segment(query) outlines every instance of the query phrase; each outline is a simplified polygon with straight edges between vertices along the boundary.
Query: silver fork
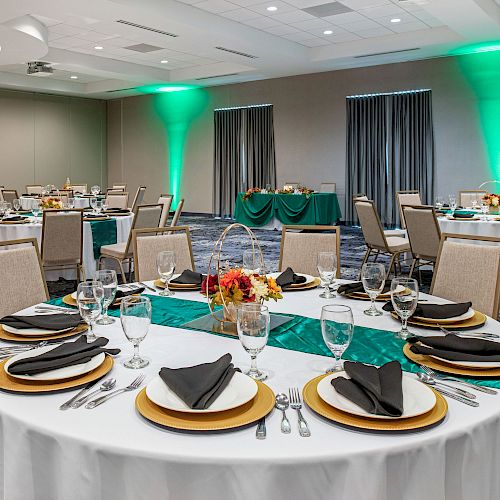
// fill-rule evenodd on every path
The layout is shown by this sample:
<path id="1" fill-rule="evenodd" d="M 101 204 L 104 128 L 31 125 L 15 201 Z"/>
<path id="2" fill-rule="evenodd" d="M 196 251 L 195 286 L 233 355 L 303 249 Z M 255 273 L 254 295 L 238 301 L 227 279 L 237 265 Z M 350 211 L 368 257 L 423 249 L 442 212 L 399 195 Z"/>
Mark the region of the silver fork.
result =
<path id="1" fill-rule="evenodd" d="M 297 388 L 289 388 L 289 394 L 290 404 L 291 408 L 297 410 L 299 429 L 299 433 L 301 437 L 310 437 L 311 434 L 306 421 L 303 417 L 301 411 L 302 405 L 301 401 L 300 392 Z"/>
<path id="2" fill-rule="evenodd" d="M 497 391 L 488 387 L 483 386 L 474 384 L 471 383 L 452 376 L 444 375 L 438 373 L 433 370 L 429 367 L 421 366 L 421 369 L 430 376 L 437 379 L 453 381 L 464 385 L 469 388 L 477 390 L 485 393 L 494 395 L 497 394 Z"/>
<path id="3" fill-rule="evenodd" d="M 105 402 L 115 396 L 122 393 L 135 390 L 139 388 L 145 378 L 145 374 L 140 374 L 129 386 L 114 391 L 108 394 L 91 401 L 85 405 L 85 408 L 92 409 Z"/>
<path id="4" fill-rule="evenodd" d="M 452 335 L 472 338 L 485 339 L 493 339 L 500 338 L 500 335 L 495 334 L 486 332 L 478 332 L 456 331 L 452 331 L 448 330 L 440 325 L 438 326 L 443 333 Z"/>

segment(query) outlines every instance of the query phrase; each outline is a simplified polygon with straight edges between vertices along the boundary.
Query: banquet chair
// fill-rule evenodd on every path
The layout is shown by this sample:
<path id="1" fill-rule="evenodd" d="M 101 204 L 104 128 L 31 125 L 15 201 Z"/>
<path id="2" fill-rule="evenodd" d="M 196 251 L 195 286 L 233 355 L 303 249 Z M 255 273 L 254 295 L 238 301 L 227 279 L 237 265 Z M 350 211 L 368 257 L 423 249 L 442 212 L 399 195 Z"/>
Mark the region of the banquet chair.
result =
<path id="1" fill-rule="evenodd" d="M 430 291 L 431 294 L 456 302 L 464 302 L 471 301 L 473 308 L 495 319 L 498 318 L 500 299 L 500 238 L 444 233 L 441 236 L 440 246 Z"/>
<path id="2" fill-rule="evenodd" d="M 112 188 L 113 190 L 122 191 L 126 191 L 127 185 L 128 184 L 113 184 Z"/>
<path id="3" fill-rule="evenodd" d="M 437 258 L 441 236 L 441 232 L 433 206 L 403 206 L 403 211 L 406 223 L 408 238 L 413 259 L 410 269 L 409 276 L 412 277 L 414 270 L 419 268 L 423 265 L 430 265 L 434 266 Z"/>
<path id="4" fill-rule="evenodd" d="M 459 205 L 463 207 L 472 207 L 473 201 L 476 201 L 478 205 L 481 205 L 482 197 L 488 193 L 483 190 L 463 190 L 459 192 L 459 193 L 458 201 L 459 199 Z"/>
<path id="5" fill-rule="evenodd" d="M 126 262 L 130 264 L 129 273 L 131 276 L 131 266 L 133 261 L 132 242 L 133 229 L 154 228 L 158 229 L 162 210 L 162 205 L 158 204 L 153 205 L 141 205 L 137 207 L 137 212 L 135 213 L 128 239 L 124 242 L 101 246 L 100 252 L 100 256 L 98 260 L 98 269 L 100 269 L 104 259 L 108 258 L 113 260 L 118 263 L 123 283 L 127 283 L 126 277 L 123 265 Z"/>
<path id="6" fill-rule="evenodd" d="M 402 229 L 406 229 L 406 226 L 404 216 L 402 209 L 403 206 L 411 206 L 422 205 L 421 197 L 418 190 L 408 190 L 404 191 L 396 191 L 396 200 L 399 208 L 400 220 Z"/>
<path id="7" fill-rule="evenodd" d="M 31 195 L 41 195 L 42 191 L 42 186 L 40 185 L 27 185 L 26 184 L 25 189 L 26 194 Z"/>
<path id="8" fill-rule="evenodd" d="M 289 266 L 296 272 L 317 276 L 317 256 L 319 252 L 335 252 L 337 259 L 337 268 L 336 277 L 340 278 L 340 228 L 337 226 L 319 225 L 283 225 L 280 248 L 279 271 L 281 272 Z"/>
<path id="9" fill-rule="evenodd" d="M 12 204 L 14 200 L 19 198 L 17 190 L 13 189 L 1 189 L 0 191 L 2 200 L 5 202 L 11 203 Z"/>
<path id="10" fill-rule="evenodd" d="M 389 266 L 387 272 L 387 276 L 389 276 L 394 266 L 394 275 L 396 275 L 397 267 L 400 266 L 400 255 L 410 250 L 410 246 L 408 240 L 400 236 L 394 236 L 385 234 L 378 213 L 372 200 L 357 200 L 354 203 L 364 237 L 367 250 L 363 260 L 362 265 L 368 261 L 372 253 L 374 253 L 374 261 L 376 261 L 380 255 L 388 255 L 391 257 Z"/>
<path id="11" fill-rule="evenodd" d="M 178 204 L 174 213 L 170 226 L 172 227 L 176 226 L 178 222 L 181 215 L 182 210 L 184 203 L 184 199 L 181 199 Z"/>
<path id="12" fill-rule="evenodd" d="M 161 194 L 158 200 L 158 204 L 162 204 L 163 206 L 159 227 L 165 227 L 167 222 L 170 211 L 171 206 L 173 199 L 173 195 L 167 194 Z"/>
<path id="13" fill-rule="evenodd" d="M 74 196 L 74 194 L 73 189 L 59 189 L 58 192 L 59 196 L 64 196 L 67 198 L 73 198 Z"/>
<path id="14" fill-rule="evenodd" d="M 118 193 L 107 193 L 105 200 L 105 203 L 108 208 L 113 208 L 128 209 L 128 204 L 129 192 L 120 192 Z"/>
<path id="15" fill-rule="evenodd" d="M 0 288 L 2 292 L 2 299 L 0 303 L 0 317 L 12 314 L 20 310 L 50 299 L 39 254 L 37 240 L 33 238 L 27 239 L 4 241 L 0 242 Z"/>
<path id="16" fill-rule="evenodd" d="M 194 271 L 196 270 L 192 251 L 192 247 L 189 227 L 185 226 L 178 226 L 174 228 L 161 228 L 155 231 L 156 235 L 151 235 L 151 228 L 133 230 L 133 251 L 134 259 L 135 281 L 145 281 L 157 279 L 159 277 L 156 262 L 156 258 L 159 252 L 164 251 L 175 251 L 175 266 L 177 271 L 181 272 L 187 269 Z"/>
<path id="17" fill-rule="evenodd" d="M 143 203 L 144 197 L 146 189 L 146 186 L 141 186 L 137 189 L 131 209 L 131 211 L 135 213 L 137 207 Z"/>
<path id="18" fill-rule="evenodd" d="M 330 182 L 332 183 L 321 183 L 320 186 L 320 193 L 336 193 L 336 183 L 334 182 Z"/>
<path id="19" fill-rule="evenodd" d="M 87 193 L 88 185 L 86 184 L 72 184 L 71 187 L 75 194 L 85 194 Z"/>

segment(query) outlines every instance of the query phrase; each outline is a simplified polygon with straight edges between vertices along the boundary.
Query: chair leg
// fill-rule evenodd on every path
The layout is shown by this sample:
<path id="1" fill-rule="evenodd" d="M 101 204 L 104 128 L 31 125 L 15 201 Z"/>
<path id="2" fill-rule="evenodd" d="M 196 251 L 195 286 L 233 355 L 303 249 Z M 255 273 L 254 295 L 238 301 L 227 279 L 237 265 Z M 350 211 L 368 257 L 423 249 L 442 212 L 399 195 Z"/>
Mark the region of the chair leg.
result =
<path id="1" fill-rule="evenodd" d="M 377 251 L 377 253 L 375 255 L 373 262 L 376 263 L 380 254 L 380 251 Z"/>
<path id="2" fill-rule="evenodd" d="M 413 276 L 414 270 L 419 260 L 418 258 L 414 258 L 412 261 L 412 264 L 410 268 L 409 277 L 411 278 Z"/>
<path id="3" fill-rule="evenodd" d="M 396 257 L 398 254 L 396 253 L 394 254 L 392 254 L 392 255 L 388 269 L 387 274 L 388 278 L 390 276 L 391 270 L 393 267 L 394 265 L 394 277 L 396 277 L 396 270 L 395 261 Z"/>
<path id="4" fill-rule="evenodd" d="M 361 270 L 363 266 L 368 260 L 369 256 L 371 255 L 372 249 L 370 248 L 368 248 L 363 259 L 360 269 L 359 275 L 359 279 L 361 279 Z"/>
<path id="5" fill-rule="evenodd" d="M 126 274 L 123 267 L 123 263 L 121 260 L 117 259 L 115 259 L 118 263 L 119 265 L 122 278 L 122 282 L 124 283 L 128 283 L 127 279 L 126 278 Z"/>

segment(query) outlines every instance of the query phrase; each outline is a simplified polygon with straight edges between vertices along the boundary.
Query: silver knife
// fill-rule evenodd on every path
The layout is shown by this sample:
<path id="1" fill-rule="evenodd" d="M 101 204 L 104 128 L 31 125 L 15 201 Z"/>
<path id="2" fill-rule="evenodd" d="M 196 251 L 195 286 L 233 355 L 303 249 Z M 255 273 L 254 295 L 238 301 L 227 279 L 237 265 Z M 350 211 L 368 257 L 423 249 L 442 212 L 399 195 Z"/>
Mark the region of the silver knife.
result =
<path id="1" fill-rule="evenodd" d="M 260 440 L 266 439 L 266 432 L 265 417 L 264 417 L 259 420 L 256 432 L 256 438 Z"/>
<path id="2" fill-rule="evenodd" d="M 71 404 L 84 394 L 86 392 L 99 382 L 99 379 L 98 381 L 94 381 L 89 383 L 84 387 L 74 396 L 59 407 L 60 410 L 66 410 L 71 408 Z"/>
<path id="3" fill-rule="evenodd" d="M 470 406 L 477 407 L 479 406 L 479 403 L 475 401 L 469 399 L 447 391 L 438 387 L 434 386 L 433 388 L 444 396 L 451 398 L 468 405 Z"/>
<path id="4" fill-rule="evenodd" d="M 143 286 L 147 289 L 151 291 L 156 292 L 156 289 L 155 289 L 143 282 L 139 282 L 139 284 Z"/>

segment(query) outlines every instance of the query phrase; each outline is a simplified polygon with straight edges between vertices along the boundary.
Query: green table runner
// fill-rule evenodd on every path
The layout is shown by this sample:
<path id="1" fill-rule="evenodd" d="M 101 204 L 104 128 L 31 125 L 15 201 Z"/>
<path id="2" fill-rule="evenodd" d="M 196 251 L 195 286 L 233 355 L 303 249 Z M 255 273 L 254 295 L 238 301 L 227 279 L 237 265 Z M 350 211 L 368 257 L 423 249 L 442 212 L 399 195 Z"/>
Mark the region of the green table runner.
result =
<path id="1" fill-rule="evenodd" d="M 400 361 L 403 371 L 414 372 L 421 371 L 418 365 L 407 359 L 402 352 L 405 341 L 399 339 L 391 332 L 359 326 L 356 326 L 351 344 L 344 354 L 343 359 L 374 364 L 378 366 L 393 360 Z M 291 314 L 286 314 L 294 319 L 271 331 L 269 336 L 268 345 L 301 352 L 332 357 L 322 338 L 321 329 L 319 320 Z M 207 303 L 187 300 L 149 295 L 152 305 L 152 322 L 159 325 L 179 328 L 187 322 L 198 318 L 208 313 Z M 482 379 L 466 379 L 473 382 L 492 387 L 500 388 L 500 380 Z M 119 309 L 109 309 L 109 314 L 116 317 L 120 316 Z M 53 299 L 48 303 L 65 306 L 61 299 Z M 233 338 L 232 336 L 214 332 L 207 332 L 213 334 Z"/>
<path id="2" fill-rule="evenodd" d="M 93 245 L 93 249 L 94 259 L 99 259 L 101 246 L 117 243 L 117 228 L 115 218 L 108 219 L 110 220 L 94 221 L 89 221 L 91 226 Z"/>
<path id="3" fill-rule="evenodd" d="M 263 226 L 269 223 L 274 216 L 284 224 L 323 225 L 335 224 L 342 216 L 336 193 L 314 193 L 310 195 L 278 194 L 270 194 L 254 193 L 250 198 L 243 200 L 244 193 L 239 193 L 236 201 L 234 216 L 237 222 L 251 226 Z"/>

